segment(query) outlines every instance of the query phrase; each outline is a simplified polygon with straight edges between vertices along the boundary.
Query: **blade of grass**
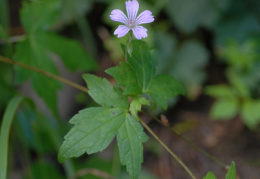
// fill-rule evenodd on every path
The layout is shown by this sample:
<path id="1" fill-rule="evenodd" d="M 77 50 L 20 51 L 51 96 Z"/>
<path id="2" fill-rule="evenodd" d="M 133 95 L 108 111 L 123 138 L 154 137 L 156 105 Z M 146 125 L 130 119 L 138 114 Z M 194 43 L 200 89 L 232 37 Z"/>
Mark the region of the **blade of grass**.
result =
<path id="1" fill-rule="evenodd" d="M 8 146 L 9 134 L 11 126 L 14 116 L 16 110 L 21 102 L 24 98 L 21 96 L 15 96 L 10 100 L 8 104 L 5 112 L 3 117 L 0 134 L 0 150 L 1 148 L 0 157 L 0 179 L 6 179 L 7 171 L 7 162 L 8 150 Z"/>

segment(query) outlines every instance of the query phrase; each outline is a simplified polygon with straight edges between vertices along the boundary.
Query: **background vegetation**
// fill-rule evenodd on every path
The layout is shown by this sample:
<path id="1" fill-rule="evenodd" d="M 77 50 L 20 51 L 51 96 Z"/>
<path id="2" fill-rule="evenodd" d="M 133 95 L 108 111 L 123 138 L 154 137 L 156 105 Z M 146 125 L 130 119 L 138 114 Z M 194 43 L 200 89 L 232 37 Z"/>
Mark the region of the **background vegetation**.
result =
<path id="1" fill-rule="evenodd" d="M 180 97 L 169 101 L 170 108 L 166 111 L 159 109 L 146 109 L 147 113 L 157 116 L 165 123 L 169 123 L 168 129 L 145 114 L 141 116 L 172 150 L 176 152 L 198 177 L 202 178 L 209 171 L 213 171 L 217 177 L 223 178 L 227 171 L 222 167 L 230 164 L 232 160 L 236 162 L 238 176 L 242 178 L 258 178 L 260 174 L 259 165 L 260 161 L 259 148 L 260 135 L 259 131 L 260 113 L 260 69 L 259 42 L 260 32 L 260 4 L 258 0 L 149 0 L 140 2 L 140 11 L 150 9 L 155 17 L 155 22 L 145 26 L 148 30 L 148 36 L 145 40 L 149 45 L 159 51 L 159 63 L 157 71 L 174 75 L 185 87 L 187 93 L 185 97 Z M 113 143 L 106 150 L 99 154 L 89 156 L 85 155 L 77 159 L 68 160 L 62 164 L 57 163 L 57 153 L 65 135 L 71 127 L 67 121 L 79 110 L 96 104 L 80 90 L 64 84 L 52 78 L 44 76 L 49 72 L 84 86 L 81 74 L 87 72 L 108 78 L 111 83 L 115 82 L 112 77 L 104 73 L 105 69 L 117 65 L 124 57 L 120 44 L 126 42 L 127 37 L 118 39 L 113 33 L 118 24 L 108 19 L 112 9 L 124 9 L 125 5 L 123 0 L 33 0 L 13 1 L 1 0 L 0 6 L 0 112 L 3 120 L 5 110 L 13 97 L 18 95 L 26 97 L 15 113 L 12 127 L 10 131 L 8 154 L 8 178 L 109 178 L 111 174 L 117 178 L 128 178 L 125 168 L 120 165 L 117 146 Z M 187 174 L 174 160 L 169 158 L 169 154 L 151 137 L 150 141 L 144 144 L 144 161 L 140 178 L 187 178 Z M 178 135 L 182 135 L 217 158 L 212 160 L 191 145 L 189 145 Z M 44 70 L 45 75 L 35 72 L 31 67 L 35 67 Z M 22 66 L 18 63 L 24 64 L 29 66 Z"/>

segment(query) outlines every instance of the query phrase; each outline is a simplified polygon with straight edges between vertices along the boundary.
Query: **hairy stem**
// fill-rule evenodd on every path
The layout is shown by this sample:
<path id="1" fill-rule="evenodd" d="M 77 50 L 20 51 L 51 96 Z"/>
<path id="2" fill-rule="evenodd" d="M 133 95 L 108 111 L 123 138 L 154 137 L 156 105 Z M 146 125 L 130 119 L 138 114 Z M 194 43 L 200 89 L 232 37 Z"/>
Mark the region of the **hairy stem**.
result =
<path id="1" fill-rule="evenodd" d="M 162 146 L 166 149 L 173 158 L 177 160 L 177 161 L 187 172 L 191 177 L 192 179 L 196 179 L 196 178 L 189 168 L 185 165 L 181 159 L 170 149 L 169 148 L 158 136 L 154 133 L 150 127 L 145 124 L 147 123 L 144 123 L 141 119 L 140 122 L 148 131 Z"/>
<path id="2" fill-rule="evenodd" d="M 88 91 L 88 89 L 84 87 L 73 82 L 59 76 L 55 75 L 51 73 L 38 68 L 21 63 L 4 57 L 0 56 L 0 61 L 11 64 L 20 66 L 21 67 L 25 68 L 29 70 L 34 71 L 38 73 L 42 74 L 49 77 L 62 82 L 79 90 L 87 93 Z"/>

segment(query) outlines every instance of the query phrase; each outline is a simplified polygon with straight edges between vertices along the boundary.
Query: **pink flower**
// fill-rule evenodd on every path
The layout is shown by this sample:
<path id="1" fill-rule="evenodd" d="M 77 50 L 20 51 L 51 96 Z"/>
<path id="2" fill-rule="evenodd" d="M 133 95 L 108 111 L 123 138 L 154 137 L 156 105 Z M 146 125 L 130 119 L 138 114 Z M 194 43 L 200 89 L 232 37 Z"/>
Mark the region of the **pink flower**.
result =
<path id="1" fill-rule="evenodd" d="M 146 38 L 147 36 L 147 29 L 142 26 L 138 26 L 141 24 L 150 23 L 154 21 L 154 16 L 153 16 L 151 11 L 147 10 L 143 11 L 137 18 L 137 13 L 139 9 L 139 4 L 137 0 L 128 0 L 127 2 L 126 0 L 126 5 L 127 17 L 121 10 L 117 9 L 116 9 L 111 12 L 110 18 L 111 20 L 120 22 L 126 25 L 119 25 L 117 29 L 115 30 L 114 35 L 117 35 L 118 38 L 125 36 L 130 30 L 132 30 L 135 37 L 138 39 Z"/>

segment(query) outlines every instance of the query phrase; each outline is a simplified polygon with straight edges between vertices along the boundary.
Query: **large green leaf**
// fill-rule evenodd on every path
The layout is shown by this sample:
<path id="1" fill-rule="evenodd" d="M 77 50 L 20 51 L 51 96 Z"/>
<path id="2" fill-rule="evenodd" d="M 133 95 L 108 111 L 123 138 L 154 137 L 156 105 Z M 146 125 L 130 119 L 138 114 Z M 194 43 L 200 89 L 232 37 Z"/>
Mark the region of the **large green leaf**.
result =
<path id="1" fill-rule="evenodd" d="M 127 97 L 125 95 L 124 97 L 121 90 L 121 95 L 119 90 L 115 90 L 112 86 L 107 79 L 103 78 L 104 79 L 88 74 L 84 74 L 83 77 L 87 84 L 89 89 L 88 93 L 94 100 L 95 101 L 102 106 L 107 107 L 119 107 L 128 110 L 128 106 L 129 106 Z"/>
<path id="2" fill-rule="evenodd" d="M 106 74 L 107 73 L 115 78 L 119 85 L 120 85 L 126 88 L 124 90 L 124 95 L 128 95 L 135 94 L 135 95 L 142 94 L 142 92 L 140 88 L 137 84 L 137 79 L 134 71 L 128 63 L 122 62 L 121 62 L 119 66 L 113 67 L 106 70 Z"/>
<path id="3" fill-rule="evenodd" d="M 227 174 L 226 175 L 225 179 L 236 179 L 236 167 L 234 162 L 232 161 L 230 168 Z"/>
<path id="4" fill-rule="evenodd" d="M 22 9 L 20 12 L 21 21 L 27 33 L 29 34 L 33 33 L 38 30 L 49 30 L 54 24 L 57 20 L 59 13 L 59 1 L 55 0 L 45 0 L 38 3 L 28 2 L 24 2 L 23 5 Z"/>
<path id="5" fill-rule="evenodd" d="M 106 72 L 114 77 L 117 81 L 119 85 L 125 87 L 124 95 L 138 95 L 144 93 L 149 94 L 154 101 L 156 103 L 164 109 L 168 108 L 167 107 L 167 100 L 179 94 L 184 94 L 184 90 L 182 85 L 171 76 L 169 75 L 163 75 L 163 74 L 155 76 L 155 66 L 157 63 L 158 58 L 158 54 L 153 51 L 149 50 L 149 49 L 146 43 L 137 41 L 133 41 L 133 50 L 132 55 L 128 54 L 128 63 L 121 62 L 119 66 L 108 69 Z"/>
<path id="6" fill-rule="evenodd" d="M 62 60 L 66 67 L 72 71 L 77 71 L 75 70 L 81 71 L 85 71 L 92 70 L 97 68 L 97 65 L 93 58 L 89 56 L 79 43 L 75 40 L 65 38 L 61 36 L 57 35 L 53 33 L 45 33 L 47 32 L 38 34 L 37 35 L 37 42 L 41 44 L 49 50 L 47 51 L 57 54 Z"/>
<path id="7" fill-rule="evenodd" d="M 133 42 L 132 40 L 133 47 L 133 51 L 131 55 L 128 54 L 128 62 L 135 73 L 139 87 L 144 91 L 146 90 L 150 82 L 153 78 L 154 77 L 156 72 L 155 73 L 156 68 L 155 67 L 157 63 L 156 60 L 159 60 L 152 57 L 151 52 L 148 46 L 145 42 L 141 41 L 134 40 Z"/>
<path id="8" fill-rule="evenodd" d="M 49 33 L 45 33 L 41 32 L 36 35 L 31 35 L 30 38 L 16 44 L 16 51 L 14 55 L 14 59 L 24 64 L 39 68 L 48 72 L 58 75 L 58 71 L 51 57 L 51 53 L 55 53 L 59 55 L 62 59 L 65 65 L 71 70 L 79 70 L 83 71 L 95 69 L 96 65 L 94 61 L 87 55 L 79 44 L 75 41 L 63 38 L 53 34 Z M 20 67 L 16 67 L 16 83 L 19 84 L 31 77 L 32 79 L 32 85 L 35 90 L 43 99 L 47 105 L 53 112 L 56 116 L 58 113 L 57 108 L 56 103 L 57 105 L 56 92 L 61 88 L 61 84 L 58 81 L 45 76 Z"/>
<path id="9" fill-rule="evenodd" d="M 86 152 L 89 154 L 104 150 L 110 143 L 117 133 L 118 129 L 120 128 L 124 121 L 126 117 L 126 113 L 118 108 L 112 108 L 97 107 L 93 108 L 88 108 L 81 111 L 73 117 L 70 121 L 71 123 L 76 124 L 65 137 L 65 141 L 63 143 L 59 152 L 58 158 L 60 162 L 62 162 L 69 158 L 74 157 L 78 157 L 82 155 L 82 154 Z"/>
<path id="10" fill-rule="evenodd" d="M 37 43 L 37 39 L 32 38 L 18 43 L 16 47 L 16 52 L 14 55 L 14 59 L 18 61 L 31 66 L 36 67 L 54 74 L 59 74 L 52 60 L 47 52 L 47 48 L 41 45 L 42 44 Z M 61 88 L 61 84 L 55 80 L 45 76 L 17 66 L 16 69 L 16 83 L 20 84 L 30 77 L 32 78 L 32 85 L 39 96 L 41 96 L 47 105 L 53 112 L 56 116 L 58 113 L 57 108 L 56 103 L 57 105 L 56 92 Z"/>
<path id="11" fill-rule="evenodd" d="M 137 179 L 141 169 L 141 164 L 143 161 L 143 148 L 142 143 L 148 140 L 148 139 L 147 135 L 143 132 L 143 129 L 139 122 L 134 118 L 130 115 L 128 114 L 124 123 L 119 130 L 117 135 L 117 139 L 119 148 L 120 159 L 122 164 L 127 166 L 126 167 L 128 172 L 133 179 Z"/>
<path id="12" fill-rule="evenodd" d="M 157 75 L 150 83 L 147 89 L 146 93 L 150 95 L 153 100 L 161 107 L 166 110 L 167 108 L 167 100 L 179 94 L 183 94 L 184 96 L 184 89 L 182 85 L 170 75 L 160 74 L 161 75 Z"/>

